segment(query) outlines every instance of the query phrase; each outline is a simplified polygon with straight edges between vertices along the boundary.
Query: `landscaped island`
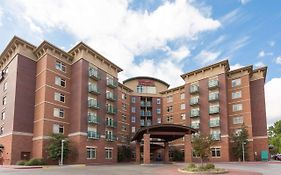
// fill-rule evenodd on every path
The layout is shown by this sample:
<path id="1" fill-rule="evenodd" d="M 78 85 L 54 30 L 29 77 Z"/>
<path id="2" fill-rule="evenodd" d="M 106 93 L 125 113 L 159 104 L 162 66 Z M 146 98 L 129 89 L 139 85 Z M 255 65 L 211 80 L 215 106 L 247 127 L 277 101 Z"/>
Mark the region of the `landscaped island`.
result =
<path id="1" fill-rule="evenodd" d="M 194 163 L 190 163 L 192 164 L 189 164 L 185 167 L 181 169 L 179 169 L 180 172 L 189 173 L 198 174 L 196 173 L 200 174 L 204 173 L 205 174 L 220 174 L 227 173 L 228 171 L 224 169 L 218 168 L 216 168 L 214 164 L 209 164 L 211 163 L 204 165 L 195 165 Z"/>

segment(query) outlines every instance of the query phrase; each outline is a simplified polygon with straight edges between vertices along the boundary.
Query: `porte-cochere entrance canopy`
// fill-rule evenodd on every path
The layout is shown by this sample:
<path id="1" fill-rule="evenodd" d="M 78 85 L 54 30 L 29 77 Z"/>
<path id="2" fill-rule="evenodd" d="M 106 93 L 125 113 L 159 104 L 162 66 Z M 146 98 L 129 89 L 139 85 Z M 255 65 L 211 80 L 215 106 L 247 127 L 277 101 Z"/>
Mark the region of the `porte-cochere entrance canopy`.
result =
<path id="1" fill-rule="evenodd" d="M 152 142 L 164 142 L 164 161 L 167 162 L 169 161 L 169 142 L 173 141 L 180 138 L 184 137 L 184 139 L 185 162 L 190 162 L 191 160 L 191 134 L 195 133 L 198 131 L 197 130 L 187 126 L 174 124 L 157 124 L 159 125 L 154 125 L 139 129 L 135 134 L 133 138 L 132 137 L 132 141 L 136 141 L 136 160 L 139 164 L 140 162 L 140 143 L 142 139 L 144 143 L 143 148 L 143 163 L 145 164 L 149 164 L 150 162 L 150 144 L 151 140 L 149 138 L 158 139 Z"/>

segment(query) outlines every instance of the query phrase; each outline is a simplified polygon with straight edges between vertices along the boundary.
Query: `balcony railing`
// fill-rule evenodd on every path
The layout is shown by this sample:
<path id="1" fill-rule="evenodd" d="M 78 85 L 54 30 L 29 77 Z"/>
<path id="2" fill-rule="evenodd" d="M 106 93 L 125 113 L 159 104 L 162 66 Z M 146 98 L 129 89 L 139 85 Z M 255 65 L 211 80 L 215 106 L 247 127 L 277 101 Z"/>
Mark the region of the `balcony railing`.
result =
<path id="1" fill-rule="evenodd" d="M 94 94 L 100 94 L 100 92 L 97 86 L 92 84 L 89 84 L 88 87 L 88 92 Z"/>
<path id="2" fill-rule="evenodd" d="M 93 68 L 89 68 L 89 69 L 88 73 L 90 78 L 97 80 L 101 80 L 100 79 L 99 71 Z"/>
<path id="3" fill-rule="evenodd" d="M 199 91 L 199 86 L 197 85 L 191 85 L 190 87 L 190 91 L 191 95 L 193 93 L 198 93 Z"/>
<path id="4" fill-rule="evenodd" d="M 200 110 L 193 110 L 195 109 L 191 110 L 190 115 L 190 117 L 199 117 L 200 115 Z"/>
<path id="5" fill-rule="evenodd" d="M 106 109 L 107 114 L 115 115 L 117 113 L 117 109 L 115 107 L 111 106 L 107 106 Z"/>
<path id="6" fill-rule="evenodd" d="M 99 118 L 95 115 L 88 115 L 88 123 L 94 124 L 98 124 L 99 122 Z"/>
<path id="7" fill-rule="evenodd" d="M 112 141 L 110 142 L 115 141 L 117 140 L 117 138 L 115 135 L 111 134 L 106 134 L 106 138 L 105 136 L 106 141 Z"/>
<path id="8" fill-rule="evenodd" d="M 112 88 L 116 88 L 118 86 L 118 82 L 115 80 L 111 78 L 108 78 L 107 81 L 107 86 Z"/>
<path id="9" fill-rule="evenodd" d="M 92 99 L 88 100 L 88 106 L 89 108 L 98 109 L 100 108 L 98 102 L 95 100 L 90 100 Z"/>
<path id="10" fill-rule="evenodd" d="M 196 98 L 194 97 L 190 99 L 190 104 L 191 106 L 196 105 L 200 104 L 199 103 L 199 98 L 197 96 Z"/>
<path id="11" fill-rule="evenodd" d="M 213 93 L 209 94 L 209 101 L 215 101 L 219 100 L 219 93 Z"/>
<path id="12" fill-rule="evenodd" d="M 208 85 L 209 89 L 215 88 L 219 87 L 219 81 L 217 80 L 209 80 Z"/>
<path id="13" fill-rule="evenodd" d="M 105 125 L 108 127 L 116 128 L 117 126 L 117 122 L 112 120 L 107 120 L 106 122 L 105 120 Z"/>
<path id="14" fill-rule="evenodd" d="M 87 132 L 88 139 L 99 139 L 100 138 L 100 134 L 95 131 L 88 131 L 88 134 Z"/>
<path id="15" fill-rule="evenodd" d="M 152 105 L 152 103 L 148 101 L 148 102 L 141 101 L 141 107 L 151 107 Z"/>
<path id="16" fill-rule="evenodd" d="M 215 133 L 211 134 L 211 137 L 215 140 L 217 141 L 221 139 L 221 134 L 219 133 Z"/>
<path id="17" fill-rule="evenodd" d="M 216 127 L 220 126 L 220 120 L 210 120 L 209 123 L 209 127 Z"/>
<path id="18" fill-rule="evenodd" d="M 117 100 L 117 96 L 111 92 L 107 92 L 106 94 L 106 98 L 111 101 L 116 101 Z"/>
<path id="19" fill-rule="evenodd" d="M 220 110 L 219 106 L 212 106 L 210 107 L 209 108 L 209 114 L 216 114 L 220 112 Z"/>
<path id="20" fill-rule="evenodd" d="M 200 123 L 191 123 L 191 128 L 198 129 L 200 128 Z"/>

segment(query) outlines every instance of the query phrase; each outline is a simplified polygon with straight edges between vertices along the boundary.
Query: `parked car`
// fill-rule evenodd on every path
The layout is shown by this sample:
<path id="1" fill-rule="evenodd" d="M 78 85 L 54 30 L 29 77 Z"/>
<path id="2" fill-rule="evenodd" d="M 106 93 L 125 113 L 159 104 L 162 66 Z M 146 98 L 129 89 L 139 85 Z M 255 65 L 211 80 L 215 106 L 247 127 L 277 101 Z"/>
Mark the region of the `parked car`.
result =
<path id="1" fill-rule="evenodd" d="M 281 154 L 277 154 L 275 160 L 277 160 L 281 161 Z"/>

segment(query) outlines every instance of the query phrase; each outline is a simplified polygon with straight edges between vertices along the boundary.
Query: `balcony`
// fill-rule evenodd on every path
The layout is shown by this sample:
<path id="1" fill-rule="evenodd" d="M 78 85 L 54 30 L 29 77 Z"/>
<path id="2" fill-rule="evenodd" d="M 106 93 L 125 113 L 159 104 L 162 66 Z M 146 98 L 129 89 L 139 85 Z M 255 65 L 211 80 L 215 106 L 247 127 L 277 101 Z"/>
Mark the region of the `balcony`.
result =
<path id="1" fill-rule="evenodd" d="M 190 88 L 190 92 L 191 94 L 196 93 L 200 92 L 199 91 L 199 86 L 197 85 L 191 85 Z"/>
<path id="2" fill-rule="evenodd" d="M 219 93 L 213 93 L 209 94 L 209 101 L 215 101 L 219 100 Z"/>
<path id="3" fill-rule="evenodd" d="M 118 100 L 117 99 L 117 96 L 111 92 L 107 92 L 106 95 L 107 100 L 114 101 Z"/>
<path id="4" fill-rule="evenodd" d="M 197 96 L 196 98 L 194 97 L 190 99 L 190 105 L 192 106 L 200 104 L 199 103 L 199 98 Z"/>
<path id="5" fill-rule="evenodd" d="M 221 134 L 219 133 L 215 133 L 211 134 L 211 136 L 214 140 L 219 141 L 221 138 Z"/>
<path id="6" fill-rule="evenodd" d="M 106 120 L 105 125 L 106 127 L 110 127 L 115 128 L 117 127 L 117 122 L 116 122 L 112 120 Z"/>
<path id="7" fill-rule="evenodd" d="M 219 81 L 217 80 L 209 80 L 208 85 L 209 89 L 218 88 L 219 86 Z"/>
<path id="8" fill-rule="evenodd" d="M 209 123 L 209 127 L 216 127 L 220 126 L 220 120 L 210 120 Z"/>
<path id="9" fill-rule="evenodd" d="M 101 79 L 99 73 L 99 71 L 98 70 L 93 68 L 89 68 L 88 75 L 89 73 L 89 77 L 95 80 L 100 80 Z"/>
<path id="10" fill-rule="evenodd" d="M 106 134 L 106 138 L 105 136 L 106 141 L 108 141 L 112 142 L 117 140 L 117 137 L 115 135 L 111 134 Z"/>
<path id="11" fill-rule="evenodd" d="M 95 115 L 88 115 L 88 123 L 91 124 L 98 124 L 99 122 L 99 118 Z"/>
<path id="12" fill-rule="evenodd" d="M 209 113 L 210 115 L 214 114 L 218 114 L 220 111 L 220 110 L 219 106 L 212 106 L 210 107 L 209 108 Z"/>
<path id="13" fill-rule="evenodd" d="M 146 116 L 152 116 L 152 112 L 151 111 L 147 111 L 146 114 Z"/>
<path id="14" fill-rule="evenodd" d="M 107 81 L 107 86 L 111 88 L 116 88 L 118 86 L 118 82 L 115 80 L 111 78 L 108 78 Z"/>
<path id="15" fill-rule="evenodd" d="M 111 106 L 107 106 L 106 109 L 107 114 L 115 115 L 117 113 L 117 109 L 115 107 Z"/>
<path id="16" fill-rule="evenodd" d="M 190 127 L 194 129 L 199 129 L 200 127 L 200 123 L 191 123 Z"/>
<path id="17" fill-rule="evenodd" d="M 200 110 L 196 109 L 192 109 L 190 113 L 190 117 L 199 117 L 200 115 Z"/>
<path id="18" fill-rule="evenodd" d="M 88 107 L 94 109 L 99 109 L 100 108 L 98 102 L 95 100 L 92 99 L 88 100 Z"/>
<path id="19" fill-rule="evenodd" d="M 88 131 L 87 135 L 88 139 L 99 139 L 100 138 L 100 134 L 95 131 Z"/>
<path id="20" fill-rule="evenodd" d="M 141 107 L 151 107 L 152 105 L 153 104 L 149 101 L 145 102 L 146 101 L 141 101 Z"/>
<path id="21" fill-rule="evenodd" d="M 89 84 L 88 87 L 88 92 L 94 94 L 99 95 L 100 93 L 100 92 L 96 85 L 92 84 Z"/>

